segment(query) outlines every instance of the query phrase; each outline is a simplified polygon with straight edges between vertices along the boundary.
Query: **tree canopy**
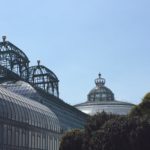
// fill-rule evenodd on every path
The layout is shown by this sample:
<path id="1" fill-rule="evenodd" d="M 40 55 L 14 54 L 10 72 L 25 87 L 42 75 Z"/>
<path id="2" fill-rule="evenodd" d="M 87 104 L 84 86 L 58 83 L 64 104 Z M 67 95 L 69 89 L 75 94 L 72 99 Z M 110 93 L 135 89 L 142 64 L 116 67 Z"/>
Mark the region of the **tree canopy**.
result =
<path id="1" fill-rule="evenodd" d="M 112 114 L 108 114 L 104 112 L 96 114 L 96 115 L 90 117 L 87 122 L 84 129 L 82 130 L 74 130 L 67 133 L 63 136 L 60 147 L 60 150 L 150 150 L 150 145 L 149 141 L 150 137 L 150 93 L 149 93 L 144 96 L 144 97 L 141 103 L 133 108 L 128 116 L 121 116 Z"/>
<path id="2" fill-rule="evenodd" d="M 138 105 L 134 107 L 133 108 L 130 113 L 129 115 L 132 116 L 136 116 L 144 118 L 146 117 L 150 117 L 150 93 L 147 93 L 142 100 L 142 102 Z"/>
<path id="3" fill-rule="evenodd" d="M 64 134 L 64 137 L 63 135 L 62 140 L 60 146 L 60 150 L 82 150 L 83 138 L 83 132 L 80 130 L 77 129 L 73 130 Z"/>

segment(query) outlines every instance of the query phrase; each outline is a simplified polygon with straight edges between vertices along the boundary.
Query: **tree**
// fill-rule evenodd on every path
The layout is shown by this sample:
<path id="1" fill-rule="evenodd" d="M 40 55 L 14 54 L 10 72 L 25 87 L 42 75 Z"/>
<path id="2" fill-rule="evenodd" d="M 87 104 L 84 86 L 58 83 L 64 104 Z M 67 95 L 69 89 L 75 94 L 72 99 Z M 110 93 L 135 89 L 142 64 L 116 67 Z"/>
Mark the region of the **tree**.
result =
<path id="1" fill-rule="evenodd" d="M 74 130 L 73 130 L 69 132 L 66 133 L 62 138 L 61 144 L 60 145 L 60 149 L 58 150 L 82 150 L 83 136 L 83 132 L 80 130 L 76 129 Z"/>
<path id="2" fill-rule="evenodd" d="M 150 150 L 150 146 L 149 142 L 150 136 L 150 126 L 147 120 L 142 120 L 139 118 L 129 117 L 123 116 L 125 117 L 112 118 L 114 119 L 109 120 L 98 130 L 93 134 L 90 139 L 89 150 Z"/>
<path id="3" fill-rule="evenodd" d="M 149 118 L 150 118 L 150 93 L 147 93 L 144 97 L 141 103 L 138 105 L 134 107 L 133 108 L 130 113 L 129 115 L 132 116 L 137 116 L 142 118 L 146 118 L 144 117 Z"/>
<path id="4" fill-rule="evenodd" d="M 104 133 L 103 142 L 103 150 L 143 150 L 149 150 L 150 148 L 149 140 L 150 138 L 150 126 L 147 120 L 141 120 L 140 118 L 128 117 L 122 117 L 124 118 L 120 118 L 108 121 L 104 126 L 103 128 L 105 135 Z"/>
<path id="5" fill-rule="evenodd" d="M 61 143 L 60 150 L 150 150 L 150 141 L 149 143 L 150 135 L 150 93 L 148 93 L 143 99 L 141 103 L 137 106 L 132 109 L 131 113 L 127 116 L 122 116 L 110 114 L 103 112 L 90 117 L 89 118 L 85 126 L 84 130 L 80 131 L 81 130 L 75 130 L 65 134 L 63 138 Z"/>
<path id="6" fill-rule="evenodd" d="M 111 114 L 107 114 L 107 113 L 103 111 L 103 112 L 95 114 L 94 116 L 89 117 L 89 119 L 88 119 L 86 124 L 85 127 L 85 132 L 87 132 L 89 134 L 100 129 L 102 125 L 103 127 L 104 123 L 111 119 L 119 117 L 119 115 Z"/>
<path id="7" fill-rule="evenodd" d="M 85 126 L 85 132 L 83 142 L 83 150 L 93 150 L 93 144 L 95 140 L 101 141 L 98 139 L 102 136 L 99 133 L 101 128 L 107 121 L 111 119 L 116 118 L 119 116 L 117 115 L 111 114 L 107 114 L 107 113 L 103 111 L 103 112 L 95 114 L 94 116 L 90 116 Z M 94 137 L 93 139 L 90 137 Z"/>

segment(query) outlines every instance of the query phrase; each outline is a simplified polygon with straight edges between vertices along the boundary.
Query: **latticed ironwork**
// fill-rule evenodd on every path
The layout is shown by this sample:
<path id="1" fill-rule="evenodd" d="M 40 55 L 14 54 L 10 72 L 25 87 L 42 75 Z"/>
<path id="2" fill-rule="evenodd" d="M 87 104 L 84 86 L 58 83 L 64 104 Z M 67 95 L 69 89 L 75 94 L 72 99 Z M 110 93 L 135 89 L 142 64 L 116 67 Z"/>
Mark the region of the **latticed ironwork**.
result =
<path id="1" fill-rule="evenodd" d="M 4 67 L 4 68 L 0 71 L 4 74 L 7 75 L 6 69 L 3 69 L 6 68 L 14 73 L 15 73 L 20 77 L 22 77 L 22 74 L 23 70 L 27 70 L 29 65 L 29 60 L 27 56 L 17 47 L 8 41 L 6 41 L 6 36 L 3 36 L 3 40 L 4 41 L 0 42 L 0 65 Z"/>
<path id="2" fill-rule="evenodd" d="M 44 66 L 42 65 L 40 65 L 40 61 L 38 61 L 38 65 L 29 67 L 29 60 L 25 53 L 17 47 L 8 41 L 6 41 L 6 36 L 2 36 L 3 40 L 4 41 L 0 42 L 0 82 L 2 82 L 8 79 L 21 80 L 27 81 L 29 83 L 33 86 L 36 87 L 43 89 L 44 91 L 49 93 L 55 96 L 59 97 L 59 90 L 58 83 L 59 81 L 56 75 L 50 70 Z"/>
<path id="3" fill-rule="evenodd" d="M 56 75 L 50 70 L 44 66 L 42 65 L 40 65 L 40 61 L 38 61 L 38 65 L 37 66 L 33 66 L 29 67 L 28 72 L 29 70 L 29 77 L 28 79 L 29 83 L 33 84 L 33 85 L 42 89 L 49 93 L 58 97 L 59 96 L 59 92 L 58 83 L 59 81 Z"/>

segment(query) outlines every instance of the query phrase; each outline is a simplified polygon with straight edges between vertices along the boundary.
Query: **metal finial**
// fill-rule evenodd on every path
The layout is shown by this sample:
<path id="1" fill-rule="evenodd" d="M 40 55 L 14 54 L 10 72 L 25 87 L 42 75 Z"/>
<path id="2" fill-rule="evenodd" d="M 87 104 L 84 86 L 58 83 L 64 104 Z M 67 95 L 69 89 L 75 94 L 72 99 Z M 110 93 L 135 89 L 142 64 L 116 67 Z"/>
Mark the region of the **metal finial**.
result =
<path id="1" fill-rule="evenodd" d="M 99 78 L 101 78 L 101 74 L 100 73 L 98 74 Z"/>
<path id="2" fill-rule="evenodd" d="M 40 65 L 40 60 L 37 60 L 38 66 Z"/>
<path id="3" fill-rule="evenodd" d="M 7 41 L 6 40 L 6 36 L 2 36 L 3 42 Z"/>

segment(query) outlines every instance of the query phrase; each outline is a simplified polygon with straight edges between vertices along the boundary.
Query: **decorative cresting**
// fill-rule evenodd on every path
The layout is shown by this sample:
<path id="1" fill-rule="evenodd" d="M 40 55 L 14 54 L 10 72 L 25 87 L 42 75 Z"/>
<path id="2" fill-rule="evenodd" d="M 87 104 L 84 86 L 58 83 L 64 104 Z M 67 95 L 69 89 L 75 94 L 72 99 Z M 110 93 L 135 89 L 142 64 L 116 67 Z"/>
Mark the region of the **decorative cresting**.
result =
<path id="1" fill-rule="evenodd" d="M 33 86 L 38 87 L 42 89 L 48 93 L 49 93 L 55 96 L 59 97 L 59 92 L 58 83 L 59 81 L 56 75 L 50 70 L 44 66 L 42 65 L 40 65 L 40 61 L 38 59 L 37 64 L 38 62 L 37 66 L 33 66 L 29 67 L 28 72 L 29 70 L 29 75 L 28 82 L 32 84 Z"/>
<path id="2" fill-rule="evenodd" d="M 98 78 L 96 79 L 95 80 L 96 87 L 89 92 L 88 97 L 88 101 L 91 102 L 107 101 L 114 101 L 114 95 L 112 91 L 108 88 L 105 86 L 105 82 L 106 82 L 104 78 L 102 78 L 100 72 L 98 75 Z"/>
<path id="3" fill-rule="evenodd" d="M 3 75 L 3 76 L 7 76 L 10 72 L 8 71 L 11 71 L 16 74 L 20 77 L 27 78 L 22 76 L 24 75 L 22 74 L 23 70 L 27 70 L 29 65 L 29 60 L 27 56 L 17 47 L 8 41 L 6 41 L 6 36 L 3 36 L 2 39 L 4 41 L 0 42 L 0 70 L 1 70 L 0 74 L 1 74 L 0 76 L 2 77 L 2 73 Z M 26 76 L 28 74 L 27 72 Z M 5 74 L 3 74 L 4 73 L 5 71 Z"/>

